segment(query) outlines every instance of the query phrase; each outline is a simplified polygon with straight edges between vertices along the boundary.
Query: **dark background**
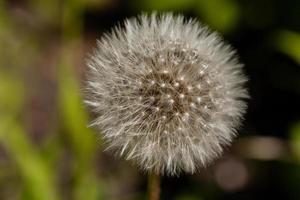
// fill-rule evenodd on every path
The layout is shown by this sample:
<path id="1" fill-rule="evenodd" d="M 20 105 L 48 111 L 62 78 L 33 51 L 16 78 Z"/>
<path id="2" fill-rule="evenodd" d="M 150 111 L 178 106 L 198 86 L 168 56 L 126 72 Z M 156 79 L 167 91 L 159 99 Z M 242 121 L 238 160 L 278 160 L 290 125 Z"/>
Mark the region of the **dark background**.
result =
<path id="1" fill-rule="evenodd" d="M 142 12 L 161 11 L 170 11 L 198 19 L 223 35 L 224 39 L 237 49 L 241 60 L 245 65 L 245 71 L 249 79 L 248 86 L 251 97 L 244 124 L 232 146 L 227 149 L 223 157 L 208 167 L 193 175 L 182 175 L 178 177 L 162 177 L 162 200 L 205 200 L 222 199 L 227 200 L 276 199 L 300 200 L 300 4 L 300 0 L 144 0 L 26 0 L 0 0 L 0 199 L 9 200 L 21 199 L 26 200 L 81 199 L 90 200 L 103 199 L 114 200 L 147 199 L 147 175 L 137 169 L 135 165 L 115 157 L 108 152 L 103 152 L 104 148 L 98 133 L 86 127 L 92 116 L 83 105 L 82 89 L 84 88 L 85 59 L 96 43 L 96 39 L 126 18 L 136 16 Z"/>

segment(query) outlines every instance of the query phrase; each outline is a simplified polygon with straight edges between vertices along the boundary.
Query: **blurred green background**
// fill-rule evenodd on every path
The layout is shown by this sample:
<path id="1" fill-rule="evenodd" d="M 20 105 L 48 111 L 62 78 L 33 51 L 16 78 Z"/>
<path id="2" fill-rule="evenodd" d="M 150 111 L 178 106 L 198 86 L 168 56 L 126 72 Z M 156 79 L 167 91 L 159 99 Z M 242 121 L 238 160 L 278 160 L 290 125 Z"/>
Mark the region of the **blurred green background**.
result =
<path id="1" fill-rule="evenodd" d="M 164 177 L 162 181 L 162 200 L 224 200 L 277 199 L 300 200 L 300 4 L 300 0 L 134 0 L 5 0 L 0 0 L 0 199 L 7 200 L 107 200 L 146 199 L 146 175 L 136 169 L 134 165 L 114 157 L 108 152 L 102 152 L 103 147 L 100 136 L 92 129 L 88 129 L 87 125 L 92 117 L 87 111 L 82 102 L 82 90 L 84 86 L 85 58 L 95 45 L 96 39 L 124 19 L 138 14 L 144 11 L 172 11 L 197 18 L 222 34 L 238 51 L 250 80 L 248 84 L 250 92 L 249 109 L 239 136 L 231 148 L 227 149 L 223 158 L 195 175 L 184 175 L 174 178 Z"/>

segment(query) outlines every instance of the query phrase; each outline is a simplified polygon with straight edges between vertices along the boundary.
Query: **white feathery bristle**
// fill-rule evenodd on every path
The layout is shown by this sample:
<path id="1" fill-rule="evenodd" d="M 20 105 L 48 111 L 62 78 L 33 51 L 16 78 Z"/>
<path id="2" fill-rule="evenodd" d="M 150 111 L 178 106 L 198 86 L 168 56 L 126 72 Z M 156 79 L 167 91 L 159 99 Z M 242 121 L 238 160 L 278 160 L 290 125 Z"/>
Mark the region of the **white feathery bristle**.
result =
<path id="1" fill-rule="evenodd" d="M 218 34 L 213 32 L 195 20 L 186 20 L 182 15 L 165 14 L 159 15 L 155 13 L 151 15 L 144 15 L 127 20 L 123 28 L 115 28 L 110 34 L 106 34 L 98 43 L 97 47 L 88 61 L 89 70 L 86 103 L 93 109 L 97 117 L 93 123 L 102 133 L 109 149 L 113 149 L 126 159 L 135 161 L 142 169 L 160 174 L 176 175 L 182 172 L 193 173 L 197 168 L 205 166 L 222 154 L 223 147 L 230 144 L 236 132 L 246 108 L 245 98 L 249 97 L 244 85 L 246 79 L 242 72 L 242 64 L 238 63 L 235 52 L 229 45 L 224 43 Z"/>

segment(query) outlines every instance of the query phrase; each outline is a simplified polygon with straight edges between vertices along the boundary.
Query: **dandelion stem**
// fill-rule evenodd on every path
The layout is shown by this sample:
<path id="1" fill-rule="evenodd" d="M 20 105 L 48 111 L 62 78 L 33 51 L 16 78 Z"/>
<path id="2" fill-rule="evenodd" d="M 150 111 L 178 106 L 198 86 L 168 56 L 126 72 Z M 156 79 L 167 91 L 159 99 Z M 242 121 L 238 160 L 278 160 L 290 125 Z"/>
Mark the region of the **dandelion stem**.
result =
<path id="1" fill-rule="evenodd" d="M 149 200 L 159 200 L 160 198 L 160 177 L 159 175 L 152 172 L 150 172 L 148 176 L 148 192 Z"/>

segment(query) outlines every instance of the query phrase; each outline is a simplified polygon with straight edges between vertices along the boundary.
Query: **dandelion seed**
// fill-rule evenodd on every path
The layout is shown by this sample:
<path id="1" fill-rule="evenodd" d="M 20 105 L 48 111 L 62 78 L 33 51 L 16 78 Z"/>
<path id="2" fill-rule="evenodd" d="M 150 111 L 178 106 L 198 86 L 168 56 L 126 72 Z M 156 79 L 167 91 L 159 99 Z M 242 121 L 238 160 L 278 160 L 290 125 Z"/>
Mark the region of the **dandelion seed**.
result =
<path id="1" fill-rule="evenodd" d="M 187 90 L 190 92 L 192 90 L 192 86 L 187 86 Z"/>
<path id="2" fill-rule="evenodd" d="M 201 101 L 201 97 L 197 97 L 197 102 L 200 103 Z"/>
<path id="3" fill-rule="evenodd" d="M 155 81 L 153 79 L 150 83 L 152 84 L 150 85 L 154 85 L 155 83 Z"/>
<path id="4" fill-rule="evenodd" d="M 169 102 L 171 104 L 173 104 L 175 101 L 172 99 L 170 99 Z"/>
<path id="5" fill-rule="evenodd" d="M 242 72 L 242 67 L 235 55 L 235 51 L 227 44 L 223 42 L 219 35 L 212 32 L 206 27 L 194 20 L 186 20 L 182 15 L 164 14 L 160 15 L 152 14 L 152 16 L 144 15 L 127 20 L 124 29 L 116 28 L 100 40 L 96 49 L 88 62 L 89 71 L 86 102 L 96 114 L 97 118 L 93 123 L 103 134 L 108 146 L 118 152 L 122 156 L 137 163 L 141 168 L 156 173 L 173 175 L 182 172 L 193 173 L 197 169 L 207 165 L 221 155 L 223 147 L 230 144 L 245 112 L 246 106 L 244 99 L 248 97 L 247 91 L 244 87 L 245 77 Z"/>
<path id="6" fill-rule="evenodd" d="M 154 96 L 150 96 L 150 100 L 153 101 L 155 100 L 155 97 Z"/>
<path id="7" fill-rule="evenodd" d="M 184 81 L 184 76 L 182 76 L 178 79 L 181 81 Z"/>

